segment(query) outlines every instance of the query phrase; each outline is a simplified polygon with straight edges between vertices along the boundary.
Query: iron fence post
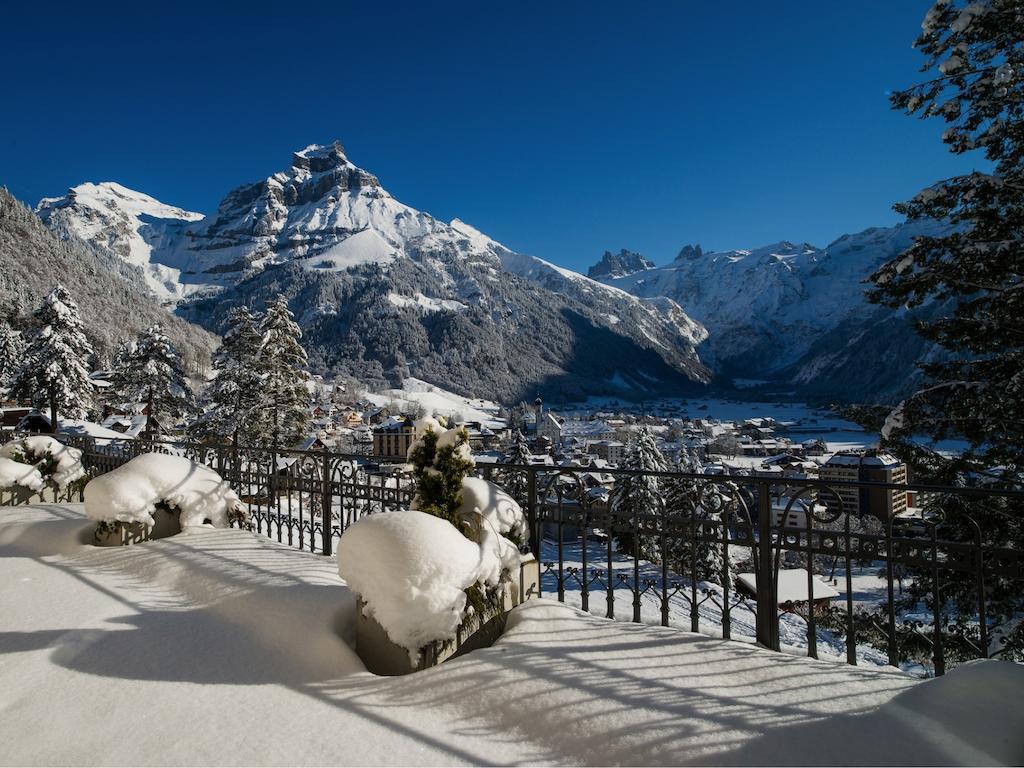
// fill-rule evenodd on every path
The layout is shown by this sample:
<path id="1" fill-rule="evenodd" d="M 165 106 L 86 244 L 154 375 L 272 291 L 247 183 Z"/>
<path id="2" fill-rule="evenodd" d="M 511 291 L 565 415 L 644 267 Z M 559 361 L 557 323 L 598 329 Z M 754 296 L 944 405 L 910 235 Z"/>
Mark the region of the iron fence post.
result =
<path id="1" fill-rule="evenodd" d="M 773 564 L 771 531 L 772 525 L 770 488 L 767 482 L 759 482 L 758 487 L 758 534 L 756 566 L 756 599 L 757 603 L 756 622 L 756 636 L 759 644 L 772 650 L 779 650 L 779 641 L 777 607 L 777 589 Z"/>
<path id="2" fill-rule="evenodd" d="M 528 471 L 527 502 L 527 511 L 529 531 L 529 540 L 530 548 L 535 557 L 539 562 L 541 558 L 540 545 L 540 537 L 538 528 L 536 498 L 536 470 L 531 467 Z"/>
<path id="3" fill-rule="evenodd" d="M 322 491 L 321 515 L 322 533 L 322 548 L 324 557 L 332 555 L 333 519 L 333 514 L 331 492 L 330 465 L 330 454 L 325 448 L 321 459 Z"/>

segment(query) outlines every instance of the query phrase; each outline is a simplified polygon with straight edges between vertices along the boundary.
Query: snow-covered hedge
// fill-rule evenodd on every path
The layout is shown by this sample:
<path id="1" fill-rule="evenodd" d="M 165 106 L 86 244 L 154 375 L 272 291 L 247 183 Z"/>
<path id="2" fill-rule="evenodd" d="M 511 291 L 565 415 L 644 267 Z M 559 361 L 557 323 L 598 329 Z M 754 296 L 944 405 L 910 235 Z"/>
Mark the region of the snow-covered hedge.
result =
<path id="1" fill-rule="evenodd" d="M 497 486 L 484 480 L 465 476 L 474 464 L 464 429 L 443 430 L 432 418 L 417 422 L 417 440 L 409 451 L 419 486 L 413 509 L 366 516 L 354 524 L 342 535 L 338 550 L 339 575 L 363 600 L 365 613 L 376 620 L 394 643 L 408 650 L 414 665 L 422 648 L 430 643 L 454 640 L 460 626 L 473 610 L 489 610 L 503 584 L 521 565 L 519 546 L 526 538 L 527 524 L 520 505 Z"/>
<path id="2" fill-rule="evenodd" d="M 141 523 L 148 526 L 156 524 L 152 515 L 159 504 L 178 510 L 181 527 L 198 526 L 208 522 L 216 527 L 228 527 L 233 516 L 244 514 L 244 508 L 234 491 L 215 471 L 180 456 L 151 453 L 140 455 L 123 465 L 90 481 L 84 489 L 85 510 L 88 517 L 99 522 Z"/>
<path id="3" fill-rule="evenodd" d="M 82 454 L 80 450 L 65 445 L 50 436 L 36 435 L 12 441 L 0 447 L 0 457 L 18 463 L 36 467 L 44 482 L 63 490 L 73 483 L 85 477 L 86 473 L 81 462 Z"/>
<path id="4" fill-rule="evenodd" d="M 0 456 L 0 490 L 6 490 L 18 487 L 37 492 L 44 487 L 44 479 L 36 467 Z"/>

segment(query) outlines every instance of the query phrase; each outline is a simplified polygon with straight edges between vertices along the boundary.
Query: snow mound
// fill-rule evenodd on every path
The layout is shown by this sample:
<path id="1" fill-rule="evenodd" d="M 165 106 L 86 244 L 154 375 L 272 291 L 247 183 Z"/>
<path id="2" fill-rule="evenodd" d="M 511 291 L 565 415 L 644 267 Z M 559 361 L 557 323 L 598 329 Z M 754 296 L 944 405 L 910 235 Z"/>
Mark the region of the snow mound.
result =
<path id="1" fill-rule="evenodd" d="M 36 435 L 12 441 L 0 447 L 0 457 L 36 467 L 43 479 L 61 489 L 84 477 L 86 473 L 81 462 L 82 454 L 80 450 L 64 445 L 54 438 L 43 435 Z"/>
<path id="2" fill-rule="evenodd" d="M 155 453 L 140 455 L 123 465 L 90 481 L 84 490 L 85 511 L 87 516 L 96 521 L 155 524 L 152 514 L 159 503 L 179 510 L 181 527 L 199 526 L 207 522 L 216 527 L 229 527 L 231 513 L 243 510 L 239 499 L 227 482 L 211 469 L 182 457 Z"/>
<path id="3" fill-rule="evenodd" d="M 10 489 L 17 486 L 34 491 L 40 491 L 45 483 L 39 471 L 33 466 L 0 456 L 0 489 Z"/>
<path id="4" fill-rule="evenodd" d="M 480 580 L 488 586 L 497 586 L 504 572 L 511 572 L 521 564 L 521 555 L 514 541 L 525 542 L 527 531 L 527 523 L 520 505 L 497 485 L 479 478 L 467 477 L 463 481 L 459 514 L 472 533 L 473 538 L 480 542 L 481 558 Z"/>
<path id="5" fill-rule="evenodd" d="M 415 510 L 400 510 L 364 517 L 351 526 L 340 539 L 338 550 L 338 572 L 352 590 L 365 600 L 365 614 L 376 619 L 393 642 L 407 649 L 414 661 L 422 647 L 433 641 L 454 639 L 466 607 L 466 589 L 478 581 L 481 562 L 480 548 L 444 520 Z"/>

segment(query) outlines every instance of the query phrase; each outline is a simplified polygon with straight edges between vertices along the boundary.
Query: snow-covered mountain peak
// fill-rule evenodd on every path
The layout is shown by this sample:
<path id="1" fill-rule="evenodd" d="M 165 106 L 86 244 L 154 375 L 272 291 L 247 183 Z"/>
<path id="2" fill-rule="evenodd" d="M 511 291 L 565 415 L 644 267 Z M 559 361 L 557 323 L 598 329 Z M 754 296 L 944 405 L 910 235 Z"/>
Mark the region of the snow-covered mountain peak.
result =
<path id="1" fill-rule="evenodd" d="M 174 302 L 184 295 L 180 279 L 180 270 L 163 265 L 154 255 L 176 243 L 189 225 L 202 219 L 204 215 L 164 203 L 150 196 L 114 182 L 91 183 L 87 182 L 71 188 L 65 196 L 42 199 L 36 207 L 36 212 L 54 231 L 65 232 L 112 252 L 142 270 L 148 287 L 161 301 Z"/>
<path id="2" fill-rule="evenodd" d="M 83 183 L 69 189 L 67 194 L 61 197 L 43 198 L 36 207 L 36 212 L 45 218 L 44 212 L 74 205 L 90 208 L 99 212 L 111 211 L 115 214 L 121 213 L 136 216 L 148 216 L 159 219 L 169 219 L 189 221 L 197 221 L 203 218 L 202 214 L 166 204 L 150 196 L 126 187 L 116 182 L 108 181 L 97 183 L 89 182 Z"/>

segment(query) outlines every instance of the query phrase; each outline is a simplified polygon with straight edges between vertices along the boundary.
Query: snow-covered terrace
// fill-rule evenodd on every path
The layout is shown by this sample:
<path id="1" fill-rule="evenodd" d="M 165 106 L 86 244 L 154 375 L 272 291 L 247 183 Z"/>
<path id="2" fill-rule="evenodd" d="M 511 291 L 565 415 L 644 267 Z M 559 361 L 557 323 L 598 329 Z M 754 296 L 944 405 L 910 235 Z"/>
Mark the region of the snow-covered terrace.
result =
<path id="1" fill-rule="evenodd" d="M 350 646 L 355 606 L 331 559 L 296 551 L 246 531 L 204 529 L 128 548 L 97 548 L 80 543 L 90 528 L 78 504 L 0 509 L 0 762 L 7 764 L 674 764 L 1018 764 L 1024 757 L 1024 669 L 1008 662 L 987 661 L 959 667 L 943 678 L 920 683 L 897 672 L 814 661 L 666 628 L 607 621 L 543 599 L 516 610 L 508 630 L 495 646 L 402 679 L 368 674 Z"/>

